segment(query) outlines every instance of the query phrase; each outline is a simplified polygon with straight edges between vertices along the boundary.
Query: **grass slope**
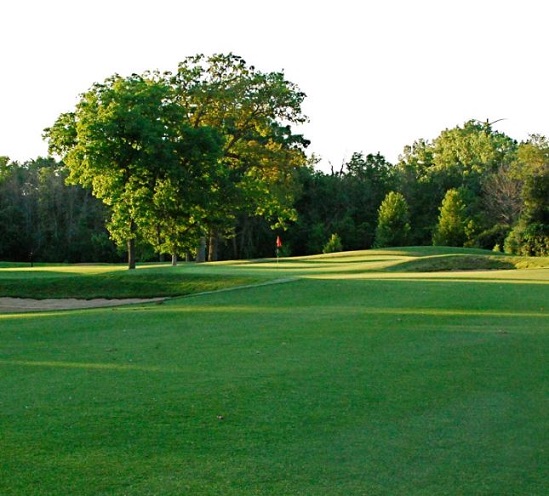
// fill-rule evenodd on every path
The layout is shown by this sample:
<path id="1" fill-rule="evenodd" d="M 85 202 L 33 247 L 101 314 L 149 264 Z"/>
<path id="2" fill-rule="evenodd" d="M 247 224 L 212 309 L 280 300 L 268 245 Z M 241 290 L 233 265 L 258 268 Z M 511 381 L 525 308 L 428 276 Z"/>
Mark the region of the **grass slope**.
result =
<path id="1" fill-rule="evenodd" d="M 546 464 L 546 361 L 549 289 L 547 269 L 475 272 L 468 279 L 455 272 L 443 274 L 385 272 L 385 268 L 408 263 L 415 257 L 410 250 L 356 253 L 337 256 L 235 264 L 221 263 L 175 269 L 180 277 L 256 280 L 295 278 L 290 282 L 173 299 L 164 304 L 79 311 L 0 315 L 0 495 L 244 495 L 454 494 L 545 495 L 549 476 Z M 29 276 L 0 274 L 0 283 Z M 433 251 L 425 257 L 448 254 Z"/>
<path id="2" fill-rule="evenodd" d="M 173 268 L 166 265 L 160 266 L 145 266 L 135 271 L 129 271 L 121 267 L 105 266 L 85 266 L 81 267 L 51 266 L 36 268 L 0 269 L 0 296 L 31 298 L 81 298 L 88 299 L 100 297 L 107 298 L 145 298 L 179 296 L 252 284 L 259 281 L 256 277 L 234 274 L 194 274 L 192 265 Z"/>

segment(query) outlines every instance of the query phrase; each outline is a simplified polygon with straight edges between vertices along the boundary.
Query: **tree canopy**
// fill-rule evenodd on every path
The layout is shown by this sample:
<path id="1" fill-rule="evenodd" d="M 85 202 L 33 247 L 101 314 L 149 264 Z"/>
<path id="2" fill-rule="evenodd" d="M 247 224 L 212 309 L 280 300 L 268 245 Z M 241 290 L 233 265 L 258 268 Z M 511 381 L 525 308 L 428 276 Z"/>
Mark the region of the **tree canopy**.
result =
<path id="1" fill-rule="evenodd" d="M 306 159 L 304 150 L 308 143 L 302 136 L 292 133 L 291 125 L 306 121 L 300 110 L 305 95 L 280 72 L 262 73 L 236 55 L 198 56 L 185 59 L 174 74 L 153 72 L 125 77 L 114 75 L 102 83 L 97 83 L 81 96 L 75 110 L 61 115 L 52 127 L 45 130 L 50 152 L 59 155 L 69 170 L 68 182 L 91 188 L 94 195 L 110 207 L 112 215 L 108 226 L 112 237 L 118 244 L 127 243 L 130 269 L 135 266 L 134 246 L 136 239 L 143 239 L 162 252 L 180 253 L 210 230 L 232 231 L 238 212 L 267 217 L 279 225 L 294 216 L 292 183 L 296 169 L 304 165 Z"/>
<path id="2" fill-rule="evenodd" d="M 300 145 L 286 144 L 296 162 L 283 162 L 279 169 L 275 160 L 271 174 L 254 185 L 248 176 L 257 165 L 252 159 L 241 160 L 226 144 L 237 139 L 235 127 L 227 129 L 219 125 L 230 119 L 206 120 L 211 103 L 207 98 L 202 112 L 197 109 L 201 99 L 181 105 L 181 89 L 174 82 L 175 74 L 146 74 L 129 78 L 114 76 L 83 95 L 75 111 L 61 116 L 48 132 L 51 149 L 64 157 L 65 163 L 45 158 L 21 164 L 0 158 L 0 257 L 9 260 L 28 260 L 30 254 L 43 261 L 112 261 L 119 257 L 105 234 L 105 217 L 109 219 L 110 236 L 121 243 L 133 234 L 140 259 L 151 260 L 155 253 L 196 253 L 199 239 L 208 235 L 221 259 L 272 256 L 277 223 L 285 222 L 284 253 L 298 255 L 320 253 L 336 232 L 345 250 L 369 248 L 378 243 L 385 222 L 378 212 L 389 191 L 401 194 L 408 208 L 408 244 L 447 243 L 441 236 L 451 212 L 446 198 L 444 209 L 449 211 L 441 223 L 441 206 L 449 190 L 459 190 L 459 235 L 452 244 L 504 250 L 512 254 L 541 255 L 549 253 L 547 168 L 549 163 L 549 146 L 546 137 L 535 135 L 520 143 L 507 136 L 491 131 L 490 124 L 472 121 L 445 131 L 432 141 L 421 139 L 406 147 L 397 165 L 390 164 L 382 155 L 357 152 L 337 170 L 326 173 L 316 169 L 314 156 L 301 166 L 306 142 Z M 170 133 L 153 119 L 161 96 L 165 121 L 177 123 Z M 138 144 L 148 142 L 148 150 L 120 169 L 114 159 L 141 153 Z M 139 111 L 128 117 L 130 106 L 123 102 L 127 86 L 132 88 L 130 102 L 142 101 Z M 90 119 L 81 107 L 106 101 L 109 93 L 109 110 L 90 112 Z M 254 131 L 257 144 L 243 140 L 242 149 L 270 142 Z M 104 143 L 104 128 L 118 131 Z M 105 175 L 94 179 L 94 167 L 104 168 Z M 103 208 L 81 185 L 89 189 L 104 203 Z M 151 143 L 161 144 L 156 161 Z M 133 182 L 122 181 L 131 167 Z M 204 76 L 202 90 L 214 83 Z M 162 132 L 164 139 L 144 138 Z M 79 136 L 96 138 L 80 143 Z M 473 159 L 475 149 L 485 150 Z M 116 187 L 104 189 L 110 180 Z M 135 232 L 127 231 L 133 220 Z M 64 165 L 74 158 L 74 167 Z M 66 176 L 73 185 L 64 186 Z"/>
<path id="3" fill-rule="evenodd" d="M 336 170 L 325 172 L 317 169 L 318 158 L 305 154 L 309 143 L 297 130 L 307 119 L 301 109 L 306 95 L 281 72 L 262 72 L 235 54 L 197 55 L 185 58 L 173 72 L 148 72 L 126 76 L 114 75 L 84 91 L 72 111 L 61 114 L 44 133 L 52 158 L 41 158 L 20 164 L 0 155 L 0 257 L 8 260 L 113 261 L 125 250 L 130 268 L 135 267 L 137 257 L 144 261 L 170 254 L 174 263 L 181 254 L 208 260 L 273 256 L 275 235 L 284 235 L 284 255 L 306 255 L 334 249 L 357 250 L 374 246 L 444 244 L 501 250 L 522 255 L 549 255 L 549 139 L 536 134 L 521 142 L 494 129 L 490 121 L 471 120 L 443 131 L 433 139 L 421 138 L 406 146 L 394 165 L 381 154 L 357 151 Z"/>

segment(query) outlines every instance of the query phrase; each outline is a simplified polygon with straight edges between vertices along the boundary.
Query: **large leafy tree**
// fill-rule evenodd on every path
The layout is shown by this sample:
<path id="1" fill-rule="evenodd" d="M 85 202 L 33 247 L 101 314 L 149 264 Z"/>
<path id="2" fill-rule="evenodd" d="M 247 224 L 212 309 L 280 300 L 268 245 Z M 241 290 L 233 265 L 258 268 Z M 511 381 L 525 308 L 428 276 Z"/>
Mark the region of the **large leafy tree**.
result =
<path id="1" fill-rule="evenodd" d="M 291 125 L 305 122 L 300 107 L 305 95 L 280 72 L 262 73 L 235 55 L 197 56 L 184 59 L 176 73 L 148 73 L 125 78 L 115 75 L 83 94 L 74 112 L 61 115 L 55 124 L 46 131 L 51 151 L 60 155 L 70 170 L 68 181 L 88 187 L 113 210 L 108 230 L 119 244 L 127 242 L 130 268 L 135 266 L 134 251 L 135 241 L 140 237 L 155 246 L 158 251 L 183 252 L 205 232 L 231 231 L 238 213 L 267 217 L 277 226 L 294 216 L 292 187 L 295 171 L 305 163 L 304 150 L 308 142 L 292 132 Z"/>
<path id="2" fill-rule="evenodd" d="M 414 230 L 411 234 L 411 242 L 419 245 L 431 243 L 432 232 L 437 216 L 436 208 L 432 207 L 441 201 L 440 188 L 435 177 L 433 177 L 434 152 L 432 143 L 424 139 L 420 139 L 405 147 L 397 165 L 397 173 L 398 189 L 406 198 L 410 207 L 410 216 L 414 226 Z"/>
<path id="3" fill-rule="evenodd" d="M 91 89 L 82 95 L 74 112 L 62 114 L 51 128 L 44 130 L 51 152 L 60 155 L 70 171 L 68 182 L 91 188 L 94 195 L 110 207 L 112 214 L 108 227 L 112 237 L 119 244 L 127 243 L 129 268 L 135 268 L 135 243 L 139 236 L 162 248 L 177 249 L 181 231 L 169 228 L 174 221 L 193 223 L 192 214 L 200 200 L 197 190 L 210 180 L 221 148 L 221 138 L 212 128 L 204 126 L 191 126 L 187 109 L 177 101 L 172 87 L 163 74 L 147 73 L 143 75 L 134 74 L 129 77 L 114 76 L 99 84 L 94 84 Z"/>
<path id="4" fill-rule="evenodd" d="M 475 120 L 469 120 L 462 126 L 444 130 L 433 142 L 433 172 L 444 173 L 448 187 L 466 187 L 478 193 L 480 189 L 481 178 L 487 174 L 495 171 L 502 163 L 506 163 L 516 148 L 516 142 L 506 135 L 494 130 L 490 121 L 482 122 Z"/>
<path id="5" fill-rule="evenodd" d="M 520 144 L 513 170 L 514 177 L 520 181 L 522 185 L 521 191 L 522 207 L 518 222 L 506 240 L 505 246 L 507 251 L 527 255 L 549 255 L 549 141 L 546 137 L 538 135 L 532 135 L 528 141 Z"/>
<path id="6" fill-rule="evenodd" d="M 438 137 L 431 142 L 420 140 L 410 147 L 406 147 L 398 165 L 402 191 L 410 203 L 412 218 L 418 238 L 414 241 L 421 243 L 427 242 L 437 222 L 437 210 L 433 206 L 439 205 L 448 190 L 459 188 L 467 199 L 468 214 L 473 218 L 480 229 L 487 229 L 493 226 L 493 216 L 486 216 L 486 194 L 495 190 L 491 187 L 499 170 L 508 166 L 513 159 L 517 145 L 510 137 L 493 129 L 492 123 L 470 120 L 462 125 L 442 131 Z"/>
<path id="7" fill-rule="evenodd" d="M 181 106 L 187 110 L 190 123 L 193 127 L 210 126 L 219 131 L 223 137 L 222 157 L 219 163 L 218 177 L 220 181 L 210 196 L 206 224 L 211 234 L 232 232 L 237 215 L 258 216 L 269 219 L 274 227 L 281 227 L 287 220 L 295 218 L 293 203 L 296 191 L 294 186 L 296 171 L 306 164 L 305 149 L 309 142 L 301 135 L 293 133 L 292 126 L 304 123 L 306 118 L 300 109 L 305 96 L 294 83 L 287 81 L 283 72 L 263 73 L 245 62 L 241 57 L 231 54 L 219 54 L 209 57 L 198 55 L 187 58 L 180 64 L 177 73 L 171 78 Z"/>

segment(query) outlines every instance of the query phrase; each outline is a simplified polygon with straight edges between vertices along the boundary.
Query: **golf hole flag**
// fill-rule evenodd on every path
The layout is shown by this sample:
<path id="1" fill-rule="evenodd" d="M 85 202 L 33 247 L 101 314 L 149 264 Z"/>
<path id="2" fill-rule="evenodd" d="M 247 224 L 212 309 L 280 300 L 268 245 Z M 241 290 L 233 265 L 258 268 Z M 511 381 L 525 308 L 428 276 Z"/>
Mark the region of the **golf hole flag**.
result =
<path id="1" fill-rule="evenodd" d="M 280 236 L 277 236 L 276 239 L 276 248 L 278 249 L 282 247 L 282 242 Z"/>

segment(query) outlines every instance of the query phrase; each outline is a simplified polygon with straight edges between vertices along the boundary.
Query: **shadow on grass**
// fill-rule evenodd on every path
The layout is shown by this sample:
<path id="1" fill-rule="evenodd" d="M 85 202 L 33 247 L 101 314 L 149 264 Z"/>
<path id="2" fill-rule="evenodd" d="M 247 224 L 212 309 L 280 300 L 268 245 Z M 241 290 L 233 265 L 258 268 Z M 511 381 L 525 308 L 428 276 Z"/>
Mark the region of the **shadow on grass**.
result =
<path id="1" fill-rule="evenodd" d="M 512 270 L 517 268 L 511 259 L 500 256 L 474 255 L 467 254 L 459 255 L 451 254 L 453 255 L 439 255 L 423 257 L 413 260 L 405 261 L 384 269 L 386 272 L 428 272 L 451 271 L 499 270 Z"/>
<path id="2" fill-rule="evenodd" d="M 18 276 L 0 277 L 0 296 L 41 299 L 50 298 L 145 298 L 179 296 L 201 292 L 212 291 L 255 283 L 258 279 L 251 276 L 236 274 L 232 275 L 220 274 L 195 274 L 178 271 L 155 271 L 151 270 L 135 271 L 117 271 L 88 274 L 49 272 L 38 277 L 34 277 L 36 273 L 19 272 Z"/>

